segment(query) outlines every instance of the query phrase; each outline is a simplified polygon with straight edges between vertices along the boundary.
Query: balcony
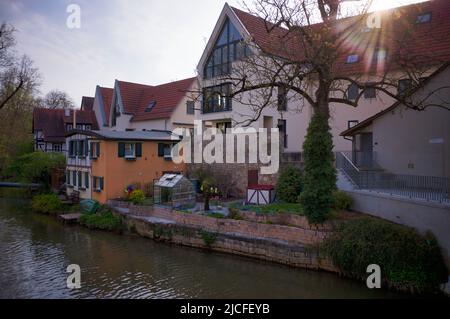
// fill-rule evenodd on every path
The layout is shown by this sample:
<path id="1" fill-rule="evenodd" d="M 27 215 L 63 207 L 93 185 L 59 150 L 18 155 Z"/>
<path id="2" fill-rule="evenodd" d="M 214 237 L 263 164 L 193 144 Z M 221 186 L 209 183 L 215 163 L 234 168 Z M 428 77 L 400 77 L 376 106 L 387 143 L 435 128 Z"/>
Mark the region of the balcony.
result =
<path id="1" fill-rule="evenodd" d="M 231 105 L 203 105 L 202 110 L 202 114 L 218 113 L 223 112 L 227 112 L 232 111 L 232 109 Z"/>

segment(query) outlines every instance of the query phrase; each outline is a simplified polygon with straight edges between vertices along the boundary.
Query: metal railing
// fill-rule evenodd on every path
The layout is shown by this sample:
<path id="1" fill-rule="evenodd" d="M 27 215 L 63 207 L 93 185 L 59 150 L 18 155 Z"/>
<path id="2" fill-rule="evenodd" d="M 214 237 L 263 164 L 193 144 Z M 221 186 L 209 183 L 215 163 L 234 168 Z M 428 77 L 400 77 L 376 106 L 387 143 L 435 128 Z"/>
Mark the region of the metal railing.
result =
<path id="1" fill-rule="evenodd" d="M 355 188 L 375 191 L 388 194 L 431 201 L 450 203 L 450 179 L 445 177 L 406 175 L 396 174 L 380 171 L 361 170 L 349 157 L 347 152 L 341 152 L 336 154 L 336 164 L 338 169 L 354 184 Z"/>

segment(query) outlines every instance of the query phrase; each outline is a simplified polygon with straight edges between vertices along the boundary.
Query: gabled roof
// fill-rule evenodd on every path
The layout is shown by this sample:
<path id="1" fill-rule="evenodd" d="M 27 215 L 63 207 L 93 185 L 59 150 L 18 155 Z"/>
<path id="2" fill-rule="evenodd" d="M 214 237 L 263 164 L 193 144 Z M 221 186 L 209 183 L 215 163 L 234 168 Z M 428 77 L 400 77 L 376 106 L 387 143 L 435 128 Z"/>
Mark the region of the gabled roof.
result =
<path id="1" fill-rule="evenodd" d="M 86 135 L 90 135 L 96 138 L 108 140 L 134 141 L 170 141 L 177 142 L 181 140 L 181 136 L 177 135 L 170 131 L 157 130 L 141 131 L 120 131 L 104 130 L 99 131 L 92 131 L 88 132 L 84 131 L 78 131 Z"/>
<path id="2" fill-rule="evenodd" d="M 360 130 L 365 128 L 373 123 L 373 121 L 388 113 L 392 111 L 399 106 L 402 105 L 402 102 L 398 101 L 392 105 L 384 110 L 370 117 L 356 125 L 346 130 L 339 135 L 344 136 L 352 136 L 356 134 Z M 418 86 L 413 90 L 412 89 L 411 95 L 413 95 L 422 89 L 426 87 L 431 80 L 446 70 L 450 67 L 450 63 L 446 63 L 432 74 L 432 75 L 422 82 L 422 84 Z"/>
<path id="3" fill-rule="evenodd" d="M 40 130 L 43 134 L 44 141 L 49 142 L 65 142 L 66 124 L 73 123 L 73 114 L 74 110 L 70 110 L 68 117 L 65 113 L 67 110 L 61 109 L 34 108 L 33 113 L 33 131 Z M 76 110 L 76 118 L 77 124 L 87 124 L 92 126 L 92 129 L 98 129 L 95 113 L 92 111 L 88 111 Z"/>
<path id="4" fill-rule="evenodd" d="M 170 118 L 173 112 L 196 80 L 196 77 L 186 79 L 155 86 L 141 84 L 121 81 L 117 81 L 118 87 L 120 91 L 120 95 L 124 110 L 124 113 L 133 115 L 131 121 L 141 121 Z M 154 103 L 154 107 L 150 110 L 146 110 L 150 103 Z"/>
<path id="5" fill-rule="evenodd" d="M 110 111 L 112 102 L 114 89 L 110 88 L 102 87 L 98 87 L 99 91 L 100 92 L 103 104 L 99 106 L 104 108 L 102 109 L 104 110 L 99 110 L 104 113 L 106 124 L 106 126 L 109 126 Z"/>
<path id="6" fill-rule="evenodd" d="M 382 16 L 382 24 L 381 29 L 374 29 L 370 32 L 363 32 L 363 24 L 360 30 L 351 29 L 344 32 L 342 36 L 344 43 L 335 66 L 337 72 L 344 74 L 354 74 L 377 70 L 377 65 L 373 61 L 373 55 L 376 48 L 387 50 L 388 56 L 387 64 L 382 67 L 396 67 L 390 64 L 389 53 L 410 54 L 417 57 L 415 63 L 434 64 L 450 61 L 450 6 L 450 0 L 434 0 L 396 8 L 380 12 Z M 276 27 L 270 32 L 267 31 L 274 25 L 268 24 L 261 18 L 238 9 L 231 8 L 249 34 L 255 44 L 264 51 L 283 58 L 299 61 L 304 60 L 304 51 L 302 42 L 298 35 L 288 32 L 286 28 Z M 362 18 L 361 16 L 338 20 L 335 27 L 336 32 L 342 32 L 348 24 Z M 418 14 L 432 13 L 431 23 L 415 24 Z M 353 64 L 346 63 L 349 54 L 358 54 L 360 61 Z M 317 24 L 306 27 L 320 31 L 324 24 Z"/>
<path id="7" fill-rule="evenodd" d="M 84 96 L 82 98 L 81 106 L 81 110 L 90 111 L 94 110 L 93 109 L 94 99 L 96 98 L 92 97 L 88 97 Z"/>

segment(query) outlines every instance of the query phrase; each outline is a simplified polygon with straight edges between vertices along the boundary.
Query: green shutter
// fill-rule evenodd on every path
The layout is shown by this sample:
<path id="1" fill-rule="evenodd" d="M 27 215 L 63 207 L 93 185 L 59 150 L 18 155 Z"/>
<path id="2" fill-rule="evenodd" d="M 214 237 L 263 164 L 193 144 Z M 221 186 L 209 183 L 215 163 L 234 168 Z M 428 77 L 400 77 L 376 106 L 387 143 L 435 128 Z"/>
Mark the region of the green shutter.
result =
<path id="1" fill-rule="evenodd" d="M 89 154 L 89 146 L 88 139 L 85 139 L 84 144 L 84 156 L 88 156 Z"/>
<path id="2" fill-rule="evenodd" d="M 164 146 L 166 146 L 162 143 L 158 143 L 158 157 L 164 157 Z"/>
<path id="3" fill-rule="evenodd" d="M 104 178 L 102 177 L 98 178 L 100 179 L 100 189 L 103 190 L 104 184 Z"/>
<path id="4" fill-rule="evenodd" d="M 82 172 L 80 171 L 78 171 L 78 187 L 82 187 Z"/>
<path id="5" fill-rule="evenodd" d="M 93 176 L 93 189 L 95 190 L 97 187 L 97 177 Z"/>
<path id="6" fill-rule="evenodd" d="M 136 143 L 135 146 L 135 151 L 136 157 L 142 157 L 142 143 Z"/>
<path id="7" fill-rule="evenodd" d="M 87 190 L 89 187 L 89 178 L 90 180 L 89 173 L 87 172 L 85 172 L 85 186 Z"/>
<path id="8" fill-rule="evenodd" d="M 73 181 L 72 185 L 75 186 L 77 185 L 77 180 L 76 171 L 72 171 L 72 183 Z"/>
<path id="9" fill-rule="evenodd" d="M 122 157 L 121 158 L 125 157 L 125 143 L 121 142 L 119 142 L 118 145 L 118 157 Z"/>
<path id="10" fill-rule="evenodd" d="M 100 142 L 97 142 L 96 145 L 96 157 L 100 157 Z"/>
<path id="11" fill-rule="evenodd" d="M 69 141 L 69 156 L 73 156 L 73 141 Z"/>

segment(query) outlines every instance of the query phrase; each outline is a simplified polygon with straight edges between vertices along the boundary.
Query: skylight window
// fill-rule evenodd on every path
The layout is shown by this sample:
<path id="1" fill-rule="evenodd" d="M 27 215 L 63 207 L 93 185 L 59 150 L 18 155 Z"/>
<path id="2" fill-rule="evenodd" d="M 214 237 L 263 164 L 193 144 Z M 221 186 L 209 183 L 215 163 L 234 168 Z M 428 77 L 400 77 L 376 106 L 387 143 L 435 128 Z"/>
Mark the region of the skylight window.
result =
<path id="1" fill-rule="evenodd" d="M 156 104 L 156 101 L 151 101 L 147 107 L 146 106 L 145 112 L 149 112 L 153 109 Z"/>
<path id="2" fill-rule="evenodd" d="M 349 55 L 347 58 L 347 61 L 345 61 L 349 64 L 357 63 L 359 60 L 359 56 L 356 54 L 351 54 L 353 55 Z"/>
<path id="3" fill-rule="evenodd" d="M 432 14 L 430 13 L 424 13 L 426 14 L 421 14 L 417 16 L 416 23 L 418 24 L 422 24 L 431 22 Z"/>

